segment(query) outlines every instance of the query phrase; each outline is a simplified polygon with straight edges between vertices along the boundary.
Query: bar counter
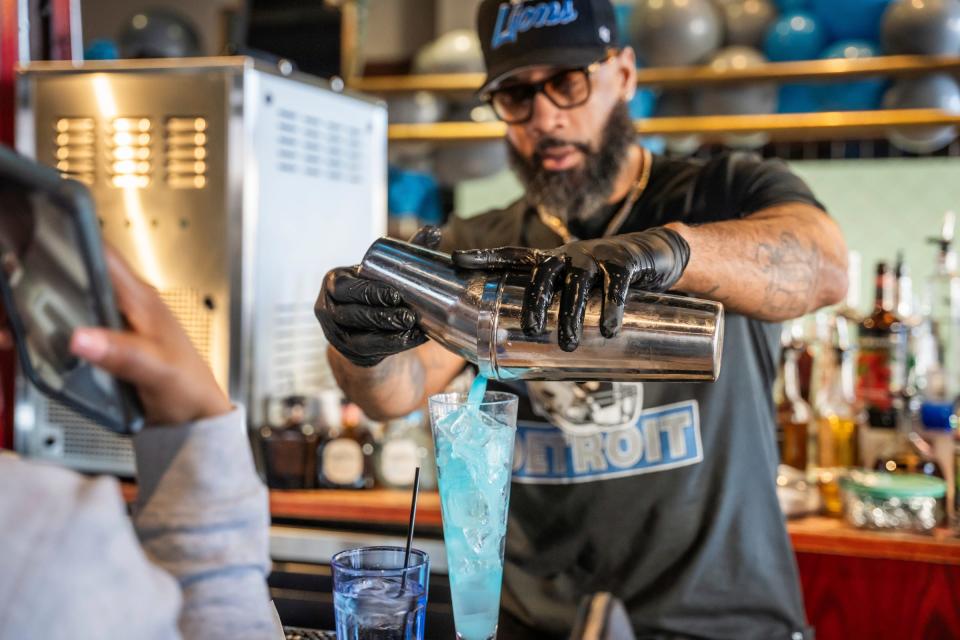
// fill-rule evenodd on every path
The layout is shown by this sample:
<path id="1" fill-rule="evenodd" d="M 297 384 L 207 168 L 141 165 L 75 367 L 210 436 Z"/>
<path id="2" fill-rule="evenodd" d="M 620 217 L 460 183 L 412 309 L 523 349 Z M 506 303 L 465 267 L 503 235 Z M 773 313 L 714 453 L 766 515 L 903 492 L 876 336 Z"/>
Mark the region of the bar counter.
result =
<path id="1" fill-rule="evenodd" d="M 935 640 L 960 637 L 960 539 L 944 528 L 928 536 L 855 530 L 836 518 L 812 516 L 788 520 L 787 527 L 797 558 L 808 619 L 816 629 L 818 640 L 859 638 Z M 279 569 L 286 563 L 324 563 L 334 551 L 350 546 L 373 544 L 401 544 L 409 513 L 410 497 L 407 491 L 380 490 L 358 491 L 274 491 L 269 495 L 274 525 L 271 530 L 271 549 Z M 417 544 L 432 555 L 434 567 L 444 574 L 447 566 L 443 557 L 439 496 L 434 492 L 423 492 L 419 499 L 417 518 Z M 124 484 L 125 497 L 132 501 L 136 487 Z"/>
<path id="2" fill-rule="evenodd" d="M 960 539 L 944 528 L 929 536 L 855 530 L 836 518 L 811 516 L 789 520 L 787 526 L 797 558 L 808 619 L 816 629 L 818 640 L 837 640 L 855 638 L 936 640 L 960 637 Z M 271 509 L 274 519 L 303 522 L 316 521 L 349 525 L 363 524 L 398 528 L 406 526 L 409 509 L 409 493 L 402 491 L 375 490 L 371 491 L 275 491 L 271 493 Z M 435 492 L 425 492 L 420 495 L 417 518 L 418 532 L 439 531 L 441 520 L 439 498 Z"/>

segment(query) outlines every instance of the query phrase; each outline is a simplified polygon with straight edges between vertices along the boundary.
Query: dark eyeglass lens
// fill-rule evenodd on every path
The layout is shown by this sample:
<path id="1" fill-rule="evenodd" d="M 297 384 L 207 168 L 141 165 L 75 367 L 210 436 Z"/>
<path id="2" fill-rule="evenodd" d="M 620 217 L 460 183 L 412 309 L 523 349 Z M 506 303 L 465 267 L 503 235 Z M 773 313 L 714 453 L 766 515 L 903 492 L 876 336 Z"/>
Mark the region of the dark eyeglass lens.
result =
<path id="1" fill-rule="evenodd" d="M 526 118 L 532 108 L 533 87 L 526 85 L 518 85 L 497 90 L 492 97 L 493 108 L 500 118 L 509 121 Z"/>
<path id="2" fill-rule="evenodd" d="M 589 96 L 589 81 L 585 72 L 581 70 L 571 70 L 553 77 L 546 83 L 544 90 L 553 101 L 560 106 L 573 106 L 586 101 Z"/>

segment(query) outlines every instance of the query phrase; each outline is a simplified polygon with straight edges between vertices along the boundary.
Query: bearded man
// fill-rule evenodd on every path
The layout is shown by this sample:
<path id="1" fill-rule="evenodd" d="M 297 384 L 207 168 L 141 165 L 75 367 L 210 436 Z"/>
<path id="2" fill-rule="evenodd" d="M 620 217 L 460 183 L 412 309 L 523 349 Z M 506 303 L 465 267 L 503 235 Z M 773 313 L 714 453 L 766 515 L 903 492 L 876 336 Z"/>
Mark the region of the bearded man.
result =
<path id="1" fill-rule="evenodd" d="M 778 367 L 780 323 L 842 300 L 846 290 L 846 247 L 840 231 L 805 184 L 782 163 L 735 151 L 705 161 L 656 157 L 637 144 L 627 105 L 636 90 L 635 54 L 630 47 L 618 49 L 614 11 L 608 0 L 534 2 L 483 0 L 478 11 L 478 28 L 489 73 L 481 93 L 505 123 L 512 167 L 525 189 L 524 196 L 504 209 L 465 219 L 455 218 L 443 230 L 440 246 L 463 268 L 525 271 L 531 275 L 521 320 L 529 334 L 544 332 L 547 307 L 559 296 L 558 341 L 565 351 L 578 348 L 587 297 L 597 290 L 602 296 L 601 332 L 610 338 L 620 329 L 627 287 L 687 294 L 722 302 L 727 310 L 721 374 L 715 383 L 644 383 L 641 389 L 618 383 L 519 383 L 507 385 L 522 398 L 506 547 L 500 638 L 565 638 L 569 633 L 582 595 L 610 591 L 624 601 L 639 638 L 709 638 L 791 640 L 813 637 L 806 623 L 795 562 L 776 495 L 777 452 L 771 391 Z M 394 289 L 359 277 L 354 266 L 328 273 L 315 310 L 331 346 L 330 360 L 341 388 L 372 417 L 385 418 L 410 413 L 447 385 L 467 363 L 426 338 Z"/>

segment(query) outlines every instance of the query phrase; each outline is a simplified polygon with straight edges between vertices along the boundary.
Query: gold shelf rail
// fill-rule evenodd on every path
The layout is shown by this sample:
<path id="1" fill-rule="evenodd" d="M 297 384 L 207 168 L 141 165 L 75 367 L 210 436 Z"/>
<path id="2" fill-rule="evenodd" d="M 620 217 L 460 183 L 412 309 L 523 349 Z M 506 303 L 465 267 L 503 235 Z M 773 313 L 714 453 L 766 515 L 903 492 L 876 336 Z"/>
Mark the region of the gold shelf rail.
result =
<path id="1" fill-rule="evenodd" d="M 772 140 L 824 140 L 885 135 L 890 128 L 960 125 L 960 115 L 934 109 L 905 109 L 868 111 L 828 112 L 801 114 L 739 115 L 650 118 L 638 121 L 634 125 L 640 135 L 700 135 L 705 142 L 722 140 L 727 135 L 766 132 Z M 441 122 L 428 124 L 395 124 L 389 126 L 388 137 L 391 142 L 432 142 L 449 143 L 493 140 L 502 138 L 506 130 L 503 123 Z"/>
<path id="2" fill-rule="evenodd" d="M 772 82 L 790 82 L 820 80 L 842 80 L 854 77 L 871 76 L 904 76 L 938 72 L 960 73 L 960 56 L 925 56 L 899 55 L 857 59 L 840 59 L 771 63 L 748 69 L 719 71 L 709 66 L 671 67 L 638 69 L 638 85 L 674 88 L 717 84 L 765 81 Z M 484 74 L 423 74 L 419 75 L 356 77 L 350 81 L 351 88 L 362 91 L 379 94 L 416 91 L 449 92 L 476 91 L 484 79 Z"/>

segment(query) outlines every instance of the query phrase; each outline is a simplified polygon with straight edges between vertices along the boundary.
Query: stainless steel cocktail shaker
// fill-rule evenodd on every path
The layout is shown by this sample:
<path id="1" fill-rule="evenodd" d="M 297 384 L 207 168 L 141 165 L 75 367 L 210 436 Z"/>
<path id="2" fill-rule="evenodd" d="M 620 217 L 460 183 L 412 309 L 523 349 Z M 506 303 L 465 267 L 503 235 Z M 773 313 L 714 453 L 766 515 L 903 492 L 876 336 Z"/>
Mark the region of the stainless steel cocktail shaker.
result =
<path id="1" fill-rule="evenodd" d="M 455 269 L 449 255 L 384 237 L 371 245 L 360 266 L 362 276 L 388 283 L 399 290 L 405 303 L 419 313 L 421 327 L 431 338 L 478 366 L 480 374 L 492 379 L 561 380 L 631 380 L 715 381 L 720 371 L 723 334 L 723 308 L 720 303 L 679 296 L 632 290 L 628 294 L 621 332 L 612 339 L 603 338 L 598 327 L 602 299 L 596 294 L 589 300 L 581 343 L 574 352 L 564 352 L 557 344 L 558 300 L 549 309 L 546 334 L 532 337 L 523 334 L 520 321 L 523 294 L 528 275 Z"/>

